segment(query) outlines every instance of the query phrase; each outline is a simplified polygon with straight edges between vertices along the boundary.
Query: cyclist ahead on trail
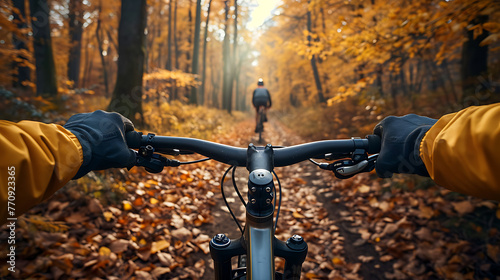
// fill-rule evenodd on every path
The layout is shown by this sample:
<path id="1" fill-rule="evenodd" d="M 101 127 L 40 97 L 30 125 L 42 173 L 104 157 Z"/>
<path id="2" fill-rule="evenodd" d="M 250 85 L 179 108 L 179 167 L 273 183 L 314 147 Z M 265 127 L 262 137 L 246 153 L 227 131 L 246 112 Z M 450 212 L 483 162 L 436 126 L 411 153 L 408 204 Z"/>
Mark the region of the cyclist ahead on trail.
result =
<path id="1" fill-rule="evenodd" d="M 253 91 L 252 102 L 256 110 L 256 127 L 258 124 L 258 115 L 260 107 L 264 107 L 264 120 L 262 121 L 266 122 L 267 120 L 267 109 L 271 107 L 272 105 L 271 97 L 269 91 L 264 86 L 264 84 L 263 79 L 260 78 L 257 83 L 258 87 Z M 256 133 L 257 131 L 257 126 L 256 128 Z"/>
<path id="2" fill-rule="evenodd" d="M 8 192 L 15 188 L 16 217 L 21 215 L 32 207 L 46 199 L 70 180 L 79 178 L 91 171 L 112 168 L 131 167 L 135 165 L 135 153 L 128 148 L 125 138 L 125 133 L 134 129 L 133 124 L 120 114 L 97 111 L 92 113 L 73 115 L 64 126 L 30 121 L 23 121 L 16 123 L 0 120 L 0 206 L 0 224 L 4 224 L 9 216 L 7 212 Z M 375 166 L 378 176 L 385 178 L 391 177 L 393 173 L 417 174 L 430 177 L 438 184 L 451 190 L 488 199 L 500 200 L 500 103 L 490 105 L 468 108 L 456 113 L 445 115 L 438 120 L 415 115 L 409 115 L 402 117 L 387 117 L 376 126 L 374 132 L 381 137 L 381 150 Z"/>

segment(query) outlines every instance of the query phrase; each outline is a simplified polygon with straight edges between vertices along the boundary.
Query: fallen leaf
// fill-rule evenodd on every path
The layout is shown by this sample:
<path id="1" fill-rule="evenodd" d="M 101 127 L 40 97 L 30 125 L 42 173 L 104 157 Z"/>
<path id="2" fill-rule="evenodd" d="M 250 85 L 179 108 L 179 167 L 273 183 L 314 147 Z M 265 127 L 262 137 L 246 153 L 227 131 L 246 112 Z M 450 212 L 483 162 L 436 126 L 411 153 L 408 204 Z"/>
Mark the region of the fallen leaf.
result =
<path id="1" fill-rule="evenodd" d="M 151 248 L 151 253 L 154 254 L 164 249 L 169 247 L 171 243 L 165 240 L 159 240 L 161 241 L 153 242 Z"/>
<path id="2" fill-rule="evenodd" d="M 421 203 L 419 207 L 420 213 L 419 211 L 419 216 L 423 218 L 428 219 L 432 218 L 434 215 L 434 210 L 430 207 L 424 205 L 426 204 Z"/>
<path id="3" fill-rule="evenodd" d="M 152 280 L 153 278 L 150 273 L 149 273 L 145 271 L 142 271 L 139 270 L 135 271 L 135 273 L 136 277 L 137 275 L 137 279 L 142 280 Z"/>
<path id="4" fill-rule="evenodd" d="M 114 219 L 114 216 L 111 212 L 107 211 L 103 213 L 103 215 L 106 221 L 109 222 L 113 217 Z"/>
<path id="5" fill-rule="evenodd" d="M 487 253 L 488 257 L 490 257 L 496 263 L 498 263 L 499 259 L 500 247 L 495 245 L 487 244 Z"/>
<path id="6" fill-rule="evenodd" d="M 432 233 L 429 228 L 425 227 L 422 227 L 422 228 L 415 232 L 414 234 L 421 240 L 429 241 L 431 242 L 435 240 L 435 239 L 432 235 Z"/>
<path id="7" fill-rule="evenodd" d="M 124 201 L 122 202 L 123 206 L 123 209 L 126 211 L 128 211 L 132 209 L 132 204 L 128 201 Z"/>
<path id="8" fill-rule="evenodd" d="M 385 262 L 392 260 L 394 258 L 390 255 L 385 255 L 381 257 L 380 256 L 380 261 Z"/>
<path id="9" fill-rule="evenodd" d="M 371 261 L 375 258 L 372 256 L 366 256 L 362 255 L 357 258 L 364 263 L 366 263 Z"/>
<path id="10" fill-rule="evenodd" d="M 295 210 L 292 214 L 293 217 L 297 219 L 305 218 L 305 216 L 296 211 Z"/>
<path id="11" fill-rule="evenodd" d="M 150 203 L 154 205 L 158 203 L 159 201 L 158 200 L 154 198 L 150 198 Z"/>
<path id="12" fill-rule="evenodd" d="M 103 210 L 101 203 L 96 199 L 94 198 L 89 201 L 88 208 L 91 213 L 101 213 Z"/>
<path id="13" fill-rule="evenodd" d="M 378 207 L 384 212 L 386 212 L 391 209 L 392 209 L 391 205 L 388 202 L 384 201 L 380 203 Z"/>
<path id="14" fill-rule="evenodd" d="M 157 257 L 158 255 L 158 259 L 163 266 L 169 267 L 174 263 L 174 259 L 170 254 L 162 252 L 158 252 Z"/>
<path id="15" fill-rule="evenodd" d="M 151 247 L 147 246 L 142 248 L 141 248 L 137 251 L 137 255 L 144 261 L 148 261 L 149 258 L 151 254 Z"/>
<path id="16" fill-rule="evenodd" d="M 71 223 L 72 223 L 76 224 L 81 223 L 87 220 L 88 218 L 88 216 L 80 212 L 75 212 L 77 213 L 73 213 L 69 216 L 65 218 L 66 222 Z"/>
<path id="17" fill-rule="evenodd" d="M 113 252 L 117 254 L 121 253 L 127 250 L 128 246 L 130 243 L 130 241 L 122 239 L 117 239 L 119 240 L 114 241 L 109 245 L 109 249 Z"/>
<path id="18" fill-rule="evenodd" d="M 158 277 L 160 276 L 167 273 L 171 272 L 170 268 L 166 267 L 157 267 L 152 270 L 151 275 L 156 278 L 160 278 Z"/>
<path id="19" fill-rule="evenodd" d="M 136 206 L 142 206 L 144 203 L 144 201 L 142 197 L 138 197 L 134 200 L 133 205 Z"/>
<path id="20" fill-rule="evenodd" d="M 99 254 L 100 256 L 109 257 L 111 253 L 111 250 L 109 248 L 102 246 L 104 247 L 100 247 L 99 252 Z"/>
<path id="21" fill-rule="evenodd" d="M 362 184 L 364 185 L 362 185 L 358 187 L 358 191 L 361 193 L 366 193 L 370 192 L 370 186 L 366 185 Z"/>
<path id="22" fill-rule="evenodd" d="M 466 200 L 466 201 L 457 202 L 453 202 L 451 203 L 454 209 L 458 214 L 462 216 L 466 214 L 471 213 L 474 209 L 475 207 L 470 203 L 471 202 Z"/>
<path id="23" fill-rule="evenodd" d="M 387 224 L 382 232 L 380 236 L 382 237 L 388 234 L 390 235 L 397 231 L 399 227 L 398 226 L 398 225 L 393 223 L 391 224 Z"/>
<path id="24" fill-rule="evenodd" d="M 335 257 L 332 259 L 332 263 L 335 265 L 343 265 L 344 263 L 344 262 L 341 258 L 337 257 Z"/>

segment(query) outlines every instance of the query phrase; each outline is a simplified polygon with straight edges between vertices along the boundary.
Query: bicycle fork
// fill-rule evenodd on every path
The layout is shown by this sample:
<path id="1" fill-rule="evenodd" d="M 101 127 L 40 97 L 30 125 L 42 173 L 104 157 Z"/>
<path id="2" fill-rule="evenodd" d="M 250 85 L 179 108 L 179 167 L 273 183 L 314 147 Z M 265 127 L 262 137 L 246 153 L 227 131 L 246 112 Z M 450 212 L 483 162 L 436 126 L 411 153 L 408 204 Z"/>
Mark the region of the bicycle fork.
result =
<path id="1" fill-rule="evenodd" d="M 274 235 L 275 228 L 273 223 L 274 211 L 274 206 L 273 202 L 275 190 L 272 173 L 273 167 L 273 148 L 269 144 L 264 148 L 258 148 L 250 144 L 247 151 L 247 168 L 249 172 L 248 193 L 248 202 L 246 208 L 246 223 L 243 236 L 239 239 L 231 240 L 223 234 L 218 234 L 210 241 L 210 250 L 214 265 L 216 279 L 239 279 L 246 275 L 246 279 L 300 279 L 301 268 L 307 254 L 307 244 L 300 235 L 294 235 L 285 242 L 278 240 Z M 246 267 L 232 270 L 231 265 L 231 258 L 247 254 Z M 275 273 L 274 256 L 285 259 L 284 273 Z"/>

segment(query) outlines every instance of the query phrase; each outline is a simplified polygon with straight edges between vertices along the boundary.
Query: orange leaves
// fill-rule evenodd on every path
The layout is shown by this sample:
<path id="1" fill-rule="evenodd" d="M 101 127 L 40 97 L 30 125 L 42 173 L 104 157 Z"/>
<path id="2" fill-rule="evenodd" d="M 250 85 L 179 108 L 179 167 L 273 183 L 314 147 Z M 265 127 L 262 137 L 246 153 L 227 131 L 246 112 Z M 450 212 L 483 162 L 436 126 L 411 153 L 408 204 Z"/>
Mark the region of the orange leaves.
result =
<path id="1" fill-rule="evenodd" d="M 150 73 L 144 75 L 144 80 L 148 83 L 160 83 L 165 84 L 165 82 L 172 83 L 170 82 L 175 82 L 177 87 L 191 87 L 196 85 L 200 82 L 197 82 L 194 75 L 180 71 L 169 71 L 164 69 L 160 69 L 156 68 Z"/>
<path id="2" fill-rule="evenodd" d="M 132 205 L 135 206 L 142 206 L 144 203 L 144 199 L 140 196 L 138 197 L 133 201 Z"/>
<path id="3" fill-rule="evenodd" d="M 99 248 L 99 255 L 105 257 L 109 257 L 111 253 L 111 250 L 108 248 L 103 246 Z"/>
<path id="4" fill-rule="evenodd" d="M 159 201 L 158 200 L 154 198 L 150 198 L 150 202 L 153 206 L 154 205 L 158 204 Z"/>
<path id="5" fill-rule="evenodd" d="M 126 211 L 128 211 L 132 209 L 132 204 L 128 201 L 124 201 L 122 202 L 123 208 Z"/>
<path id="6" fill-rule="evenodd" d="M 300 207 L 299 209 L 298 207 L 294 212 L 293 210 L 292 216 L 297 219 L 301 219 L 306 217 L 300 213 L 301 211 Z"/>

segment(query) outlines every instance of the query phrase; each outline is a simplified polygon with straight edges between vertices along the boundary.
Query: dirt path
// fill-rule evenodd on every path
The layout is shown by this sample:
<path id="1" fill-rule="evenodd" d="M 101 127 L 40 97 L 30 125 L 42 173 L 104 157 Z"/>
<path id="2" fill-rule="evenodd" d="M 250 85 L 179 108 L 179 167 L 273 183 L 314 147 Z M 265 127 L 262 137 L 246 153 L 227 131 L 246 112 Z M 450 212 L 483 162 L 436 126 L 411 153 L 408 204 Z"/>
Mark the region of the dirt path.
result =
<path id="1" fill-rule="evenodd" d="M 340 200 L 336 199 L 340 194 L 335 189 L 334 185 L 335 179 L 333 175 L 316 167 L 308 162 L 303 162 L 297 165 L 276 169 L 283 188 L 282 203 L 276 235 L 280 240 L 285 240 L 294 234 L 301 234 L 307 242 L 309 247 L 308 256 L 303 266 L 303 279 L 384 279 L 384 273 L 392 271 L 392 262 L 379 262 L 380 257 L 374 245 L 365 241 L 357 231 L 358 227 L 350 208 Z M 296 135 L 282 124 L 275 120 L 271 120 L 265 127 L 263 137 L 266 143 L 270 143 L 274 146 L 288 146 L 307 142 Z M 212 213 L 217 220 L 223 221 L 224 225 L 211 224 L 204 227 L 203 231 L 215 233 L 222 232 L 232 238 L 236 238 L 240 235 L 235 223 L 231 219 L 221 199 L 220 198 Z M 253 133 L 253 123 L 249 120 L 240 125 L 236 134 L 238 138 L 232 145 L 239 145 L 243 147 L 252 142 L 257 144 L 257 135 Z M 239 219 L 244 220 L 244 208 L 241 204 L 235 192 L 230 187 L 230 181 L 226 181 L 226 192 L 232 207 Z M 239 168 L 236 173 L 235 178 L 241 190 L 246 188 L 248 174 L 244 168 Z M 213 279 L 211 268 L 206 271 L 204 279 Z M 284 265 L 277 260 L 278 266 Z M 207 261 L 213 267 L 211 260 Z"/>

